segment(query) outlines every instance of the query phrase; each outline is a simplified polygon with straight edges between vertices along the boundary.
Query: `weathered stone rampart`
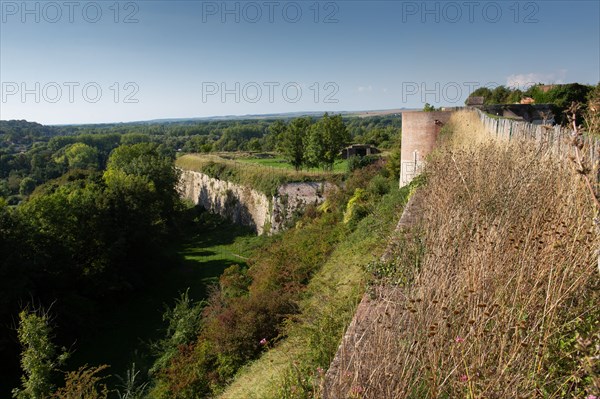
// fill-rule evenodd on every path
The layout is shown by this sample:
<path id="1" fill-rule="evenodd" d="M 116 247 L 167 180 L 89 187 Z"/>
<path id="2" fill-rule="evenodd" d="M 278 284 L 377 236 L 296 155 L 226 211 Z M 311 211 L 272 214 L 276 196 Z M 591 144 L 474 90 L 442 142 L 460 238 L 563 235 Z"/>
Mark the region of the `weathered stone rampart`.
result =
<path id="1" fill-rule="evenodd" d="M 186 170 L 182 170 L 179 187 L 181 196 L 192 201 L 207 210 L 230 220 L 234 223 L 247 226 L 255 230 L 259 235 L 264 233 L 271 234 L 284 230 L 297 215 L 303 212 L 306 207 L 311 204 L 318 205 L 324 201 L 328 192 L 334 189 L 334 185 L 324 182 L 309 182 L 287 183 L 278 187 L 276 195 L 270 196 L 249 187 L 223 180 L 216 179 L 200 172 Z"/>

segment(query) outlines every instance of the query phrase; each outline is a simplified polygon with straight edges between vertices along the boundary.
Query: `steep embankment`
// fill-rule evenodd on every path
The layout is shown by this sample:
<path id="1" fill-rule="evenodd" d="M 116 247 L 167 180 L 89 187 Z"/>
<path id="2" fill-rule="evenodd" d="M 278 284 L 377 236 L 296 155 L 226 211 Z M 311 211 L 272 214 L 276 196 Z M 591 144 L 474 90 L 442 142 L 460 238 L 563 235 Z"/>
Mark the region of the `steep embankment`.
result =
<path id="1" fill-rule="evenodd" d="M 387 239 L 393 231 L 409 194 L 410 188 L 400 190 L 395 186 L 388 194 L 377 196 L 369 215 L 360 221 L 335 248 L 328 259 L 311 280 L 300 306 L 300 314 L 290 321 L 285 339 L 264 353 L 262 357 L 239 372 L 234 382 L 222 393 L 221 398 L 234 399 L 240 398 L 253 399 L 305 398 L 320 394 L 323 384 L 324 373 L 333 357 L 346 327 L 351 319 L 357 304 L 365 289 L 366 269 L 381 256 L 386 246 Z"/>
<path id="2" fill-rule="evenodd" d="M 212 213 L 218 214 L 234 223 L 248 226 L 257 231 L 258 234 L 262 234 L 264 230 L 271 222 L 271 201 L 265 194 L 244 186 L 227 181 L 213 178 L 201 172 L 182 170 L 180 181 L 180 191 L 182 196 Z"/>
<path id="3" fill-rule="evenodd" d="M 187 292 L 193 301 L 201 301 L 207 298 L 212 285 L 218 282 L 219 277 L 225 269 L 233 264 L 238 264 L 245 268 L 247 258 L 263 239 L 242 226 L 233 226 L 215 216 L 203 215 L 196 221 L 189 220 L 195 217 L 190 213 L 190 219 L 186 219 L 185 239 L 164 250 L 169 251 L 175 263 L 146 284 L 143 289 L 136 292 L 137 295 L 114 308 L 97 315 L 101 322 L 97 322 L 93 332 L 81 337 L 76 344 L 74 352 L 68 363 L 69 367 L 74 368 L 88 364 L 110 364 L 111 374 L 108 382 L 117 387 L 120 383 L 119 376 L 125 376 L 134 363 L 141 370 L 149 367 L 153 357 L 148 342 L 156 342 L 164 335 L 165 321 L 163 315 L 167 304 L 170 308 L 181 293 Z"/>
<path id="4" fill-rule="evenodd" d="M 177 163 L 181 170 L 179 190 L 182 196 L 208 210 L 232 221 L 252 228 L 259 234 L 265 232 L 269 234 L 281 231 L 299 214 L 309 205 L 318 205 L 322 203 L 330 191 L 336 189 L 333 184 L 323 181 L 323 175 L 298 173 L 282 170 L 275 173 L 271 169 L 247 165 L 241 165 L 225 160 L 207 162 L 202 158 L 190 154 L 179 159 Z M 319 181 L 307 181 L 312 177 Z"/>
<path id="5" fill-rule="evenodd" d="M 523 141 L 499 141 L 487 139 L 474 113 L 458 113 L 445 129 L 444 144 L 431 158 L 426 169 L 427 185 L 422 189 L 421 224 L 398 237 L 392 260 L 378 265 L 376 273 L 385 289 L 376 291 L 376 305 L 360 327 L 361 334 L 351 351 L 342 351 L 339 369 L 328 389 L 327 398 L 506 398 L 529 397 L 561 398 L 597 395 L 600 389 L 598 362 L 600 335 L 599 279 L 596 250 L 600 241 L 593 221 L 596 211 L 589 192 L 567 157 L 561 159 L 539 143 Z"/>

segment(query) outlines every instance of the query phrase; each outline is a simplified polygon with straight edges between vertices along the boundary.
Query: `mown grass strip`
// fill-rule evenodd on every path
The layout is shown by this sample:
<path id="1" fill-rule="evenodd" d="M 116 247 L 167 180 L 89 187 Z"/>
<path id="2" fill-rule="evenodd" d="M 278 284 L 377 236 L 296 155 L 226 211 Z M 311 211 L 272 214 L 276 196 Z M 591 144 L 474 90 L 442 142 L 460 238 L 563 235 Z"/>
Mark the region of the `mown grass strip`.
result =
<path id="1" fill-rule="evenodd" d="M 237 161 L 238 160 L 225 159 L 217 155 L 186 154 L 178 158 L 176 162 L 177 167 L 187 170 L 191 170 L 203 173 L 215 179 L 225 180 L 253 188 L 268 195 L 275 195 L 278 187 L 283 184 L 293 182 L 324 181 L 333 178 L 339 177 L 343 174 L 339 172 L 326 172 L 296 171 L 286 168 L 262 165 L 258 163 Z"/>

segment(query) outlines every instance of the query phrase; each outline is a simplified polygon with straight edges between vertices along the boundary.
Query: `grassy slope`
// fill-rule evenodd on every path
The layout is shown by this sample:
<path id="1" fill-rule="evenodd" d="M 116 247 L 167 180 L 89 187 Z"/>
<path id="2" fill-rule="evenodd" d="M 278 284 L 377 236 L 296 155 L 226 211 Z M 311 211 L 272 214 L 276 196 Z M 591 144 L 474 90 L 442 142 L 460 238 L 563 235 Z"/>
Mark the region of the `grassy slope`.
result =
<path id="1" fill-rule="evenodd" d="M 208 287 L 217 282 L 224 269 L 235 263 L 243 265 L 245 259 L 256 245 L 265 238 L 257 237 L 250 231 L 240 226 L 233 226 L 220 220 L 216 217 L 204 214 L 202 221 L 189 230 L 194 233 L 181 245 L 171 249 L 176 252 L 181 262 L 168 269 L 133 298 L 103 317 L 103 324 L 97 328 L 97 333 L 80 340 L 76 346 L 76 351 L 72 360 L 73 364 L 111 364 L 111 375 L 123 375 L 134 361 L 138 369 L 149 366 L 148 341 L 161 339 L 163 326 L 162 316 L 166 305 L 171 306 L 180 293 L 189 288 L 190 298 L 198 302 L 206 297 Z"/>
<path id="2" fill-rule="evenodd" d="M 309 284 L 307 295 L 301 306 L 303 311 L 298 322 L 290 327 L 288 338 L 239 373 L 235 381 L 226 389 L 221 398 L 225 399 L 244 398 L 269 398 L 278 399 L 289 397 L 293 386 L 302 384 L 302 378 L 309 385 L 317 367 L 327 368 L 335 352 L 343 334 L 364 289 L 365 275 L 363 268 L 369 262 L 378 259 L 385 248 L 387 241 L 399 218 L 408 194 L 408 189 L 400 190 L 396 188 L 381 199 L 374 212 L 361 221 L 353 232 L 339 244 L 323 267 L 313 278 Z M 313 382 L 318 385 L 316 377 Z"/>
<path id="3" fill-rule="evenodd" d="M 240 162 L 261 165 L 266 167 L 281 168 L 290 170 L 294 169 L 292 165 L 283 158 L 241 158 L 238 161 Z M 347 160 L 337 160 L 334 165 L 333 172 L 340 172 L 342 173 L 347 171 L 348 165 Z M 321 173 L 319 169 L 315 168 L 311 168 L 310 171 Z"/>
<path id="4" fill-rule="evenodd" d="M 585 398 L 600 392 L 600 306 L 600 280 L 597 268 L 597 250 L 600 240 L 593 221 L 596 210 L 581 177 L 567 159 L 558 159 L 528 142 L 492 141 L 480 131 L 476 115 L 458 112 L 448 125 L 447 147 L 441 148 L 429 159 L 422 211 L 425 222 L 422 233 L 425 252 L 416 271 L 411 268 L 412 282 L 383 298 L 394 306 L 386 309 L 386 325 L 373 324 L 361 339 L 361 343 L 344 369 L 349 377 L 335 387 L 344 398 L 359 390 L 362 398 Z"/>
<path id="5" fill-rule="evenodd" d="M 256 173 L 264 177 L 266 171 L 279 177 L 285 178 L 289 181 L 302 181 L 308 178 L 317 179 L 315 178 L 323 179 L 334 174 L 347 171 L 343 166 L 346 163 L 341 161 L 336 162 L 336 167 L 333 172 L 329 172 L 320 170 L 310 171 L 301 171 L 297 172 L 288 164 L 281 163 L 280 160 L 270 159 L 256 159 L 250 158 L 228 159 L 212 154 L 187 154 L 180 157 L 176 160 L 176 165 L 182 168 L 191 170 L 202 171 L 208 164 L 217 163 L 225 165 L 232 168 L 241 169 L 250 177 Z"/>

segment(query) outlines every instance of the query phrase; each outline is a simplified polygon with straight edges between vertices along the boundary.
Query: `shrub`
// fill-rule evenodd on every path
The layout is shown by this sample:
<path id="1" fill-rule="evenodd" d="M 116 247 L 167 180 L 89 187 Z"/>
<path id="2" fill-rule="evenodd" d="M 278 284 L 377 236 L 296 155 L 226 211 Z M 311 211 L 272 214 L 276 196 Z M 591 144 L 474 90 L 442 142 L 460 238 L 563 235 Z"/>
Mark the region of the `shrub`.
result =
<path id="1" fill-rule="evenodd" d="M 276 237 L 265 247 L 258 249 L 246 272 L 235 266 L 228 268 L 211 294 L 202 313 L 202 321 L 197 339 L 187 345 L 177 345 L 177 351 L 158 372 L 159 382 L 151 395 L 159 398 L 195 397 L 210 392 L 216 393 L 227 383 L 244 364 L 260 355 L 264 348 L 263 340 L 272 344 L 284 335 L 284 321 L 298 313 L 298 301 L 311 277 L 328 256 L 333 246 L 340 239 L 340 234 L 336 229 L 335 214 L 324 214 L 314 219 L 304 218 L 304 228 L 289 230 Z"/>
<path id="2" fill-rule="evenodd" d="M 19 314 L 18 338 L 23 348 L 21 356 L 21 365 L 25 375 L 21 377 L 22 389 L 13 389 L 13 397 L 17 399 L 35 399 L 50 396 L 54 388 L 52 381 L 52 375 L 56 372 L 58 365 L 63 364 L 69 354 L 65 351 L 58 355 L 56 346 L 52 341 L 52 327 L 50 326 L 49 315 L 41 310 L 33 311 L 26 309 Z"/>
<path id="3" fill-rule="evenodd" d="M 382 322 L 369 325 L 351 359 L 344 359 L 344 370 L 350 377 L 336 382 L 335 390 L 343 397 L 356 386 L 364 387 L 363 397 L 421 398 L 426 397 L 470 397 L 509 398 L 518 397 L 579 398 L 597 394 L 598 370 L 591 359 L 597 356 L 597 347 L 592 344 L 599 330 L 597 253 L 599 239 L 594 223 L 593 203 L 580 177 L 568 164 L 528 142 L 489 142 L 478 145 L 442 148 L 429 162 L 422 210 L 424 251 L 415 270 L 409 270 L 399 287 L 380 291 L 378 299 L 387 306 L 380 315 Z M 395 279 L 401 276 L 403 266 L 390 272 Z"/>
<path id="4" fill-rule="evenodd" d="M 358 169 L 363 168 L 376 162 L 381 158 L 375 155 L 368 155 L 366 156 L 352 156 L 348 158 L 347 168 L 350 173 Z"/>
<path id="5" fill-rule="evenodd" d="M 367 189 L 370 195 L 377 197 L 382 196 L 386 194 L 390 191 L 390 180 L 381 175 L 377 175 L 371 181 L 368 186 Z M 382 169 L 383 172 L 386 169 Z"/>
<path id="6" fill-rule="evenodd" d="M 57 390 L 51 397 L 54 399 L 106 399 L 108 396 L 108 387 L 101 381 L 107 378 L 98 375 L 109 367 L 105 365 L 97 367 L 92 367 L 84 366 L 75 371 L 66 373 L 65 386 Z"/>
<path id="7" fill-rule="evenodd" d="M 195 339 L 199 328 L 202 309 L 201 304 L 195 303 L 189 298 L 188 290 L 180 295 L 180 298 L 176 300 L 175 304 L 172 309 L 167 309 L 163 315 L 163 320 L 168 322 L 166 337 L 152 345 L 156 359 L 150 373 L 155 373 L 166 367 L 177 353 L 180 346 L 188 344 Z"/>

